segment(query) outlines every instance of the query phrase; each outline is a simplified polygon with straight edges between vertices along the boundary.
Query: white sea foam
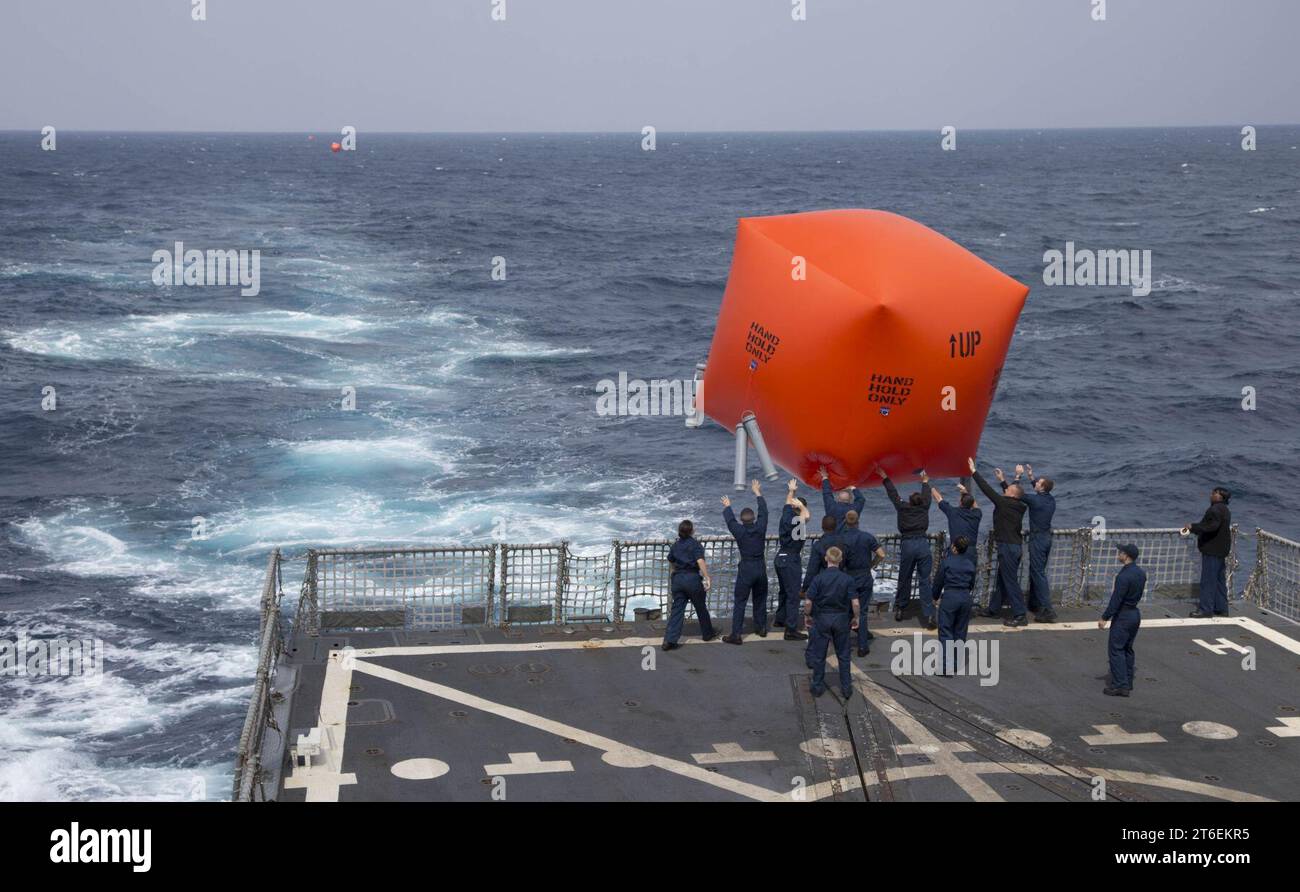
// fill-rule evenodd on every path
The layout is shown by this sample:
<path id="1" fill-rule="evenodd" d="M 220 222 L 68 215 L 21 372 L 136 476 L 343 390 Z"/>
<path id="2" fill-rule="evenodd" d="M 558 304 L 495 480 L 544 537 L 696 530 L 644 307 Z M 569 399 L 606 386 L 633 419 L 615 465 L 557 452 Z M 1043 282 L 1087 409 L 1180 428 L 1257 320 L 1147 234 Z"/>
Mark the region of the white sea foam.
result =
<path id="1" fill-rule="evenodd" d="M 184 358 L 172 354 L 190 351 L 209 337 L 281 336 L 336 342 L 373 327 L 373 323 L 347 316 L 325 316 L 289 311 L 261 311 L 244 314 L 207 314 L 177 313 L 154 316 L 130 316 L 110 322 L 100 321 L 69 323 L 9 333 L 6 340 L 13 349 L 29 353 L 83 360 L 125 359 L 153 366 L 172 368 L 182 365 Z"/>

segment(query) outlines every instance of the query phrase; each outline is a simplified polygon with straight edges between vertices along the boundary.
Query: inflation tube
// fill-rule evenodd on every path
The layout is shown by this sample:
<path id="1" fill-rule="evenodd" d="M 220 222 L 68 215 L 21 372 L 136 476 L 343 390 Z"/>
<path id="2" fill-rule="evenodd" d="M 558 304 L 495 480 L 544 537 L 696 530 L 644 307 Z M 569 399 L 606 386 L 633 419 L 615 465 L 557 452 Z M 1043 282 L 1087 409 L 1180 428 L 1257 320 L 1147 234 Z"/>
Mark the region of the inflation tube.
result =
<path id="1" fill-rule="evenodd" d="M 773 463 L 758 426 L 755 415 L 751 412 L 747 412 L 742 418 L 742 425 L 754 447 L 759 459 L 762 469 L 763 476 L 769 481 L 774 480 L 778 477 L 778 472 Z"/>
<path id="2" fill-rule="evenodd" d="M 702 362 L 696 365 L 693 381 L 693 397 L 691 414 L 685 419 L 685 426 L 692 429 L 701 427 L 706 421 L 703 405 L 703 378 L 706 364 Z"/>
<path id="3" fill-rule="evenodd" d="M 734 480 L 734 489 L 742 492 L 746 487 L 747 468 L 746 463 L 747 438 L 744 423 L 736 425 Z"/>

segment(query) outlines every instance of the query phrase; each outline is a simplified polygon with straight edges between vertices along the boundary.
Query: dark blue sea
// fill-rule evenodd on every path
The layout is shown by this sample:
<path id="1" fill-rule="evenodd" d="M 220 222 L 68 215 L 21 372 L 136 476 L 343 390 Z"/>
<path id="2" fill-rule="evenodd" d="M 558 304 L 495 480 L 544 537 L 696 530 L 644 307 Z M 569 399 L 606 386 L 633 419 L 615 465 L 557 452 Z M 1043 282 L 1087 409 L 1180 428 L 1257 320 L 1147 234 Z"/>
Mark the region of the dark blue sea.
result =
<path id="1" fill-rule="evenodd" d="M 1295 538 L 1300 432 L 1300 127 L 1260 128 L 1257 152 L 1243 152 L 1237 127 L 1223 129 L 961 132 L 957 152 L 941 152 L 937 134 L 659 134 L 656 152 L 642 152 L 640 135 L 360 135 L 357 152 L 330 153 L 330 136 L 59 133 L 56 152 L 41 152 L 38 133 L 0 133 L 0 630 L 104 640 L 108 673 L 97 686 L 52 679 L 0 678 L 0 799 L 186 798 L 201 777 L 211 798 L 228 796 L 231 763 L 251 683 L 261 570 L 273 545 L 297 555 L 309 544 L 569 541 L 598 550 L 615 537 L 665 536 L 684 515 L 718 533 L 718 497 L 730 487 L 731 438 L 718 426 L 688 432 L 680 417 L 598 417 L 595 386 L 603 378 L 687 378 L 706 355 L 726 279 L 737 217 L 839 207 L 885 208 L 928 224 L 1031 287 L 982 442 L 981 458 L 1007 467 L 1024 460 L 1057 479 L 1058 525 L 1175 526 L 1200 516 L 1212 485 L 1231 486 L 1236 521 Z M 1155 282 L 1146 298 L 1119 287 L 1043 287 L 1044 252 L 1070 242 L 1093 249 L 1151 249 Z M 198 249 L 259 248 L 262 291 L 154 285 L 152 254 L 179 241 Z M 893 515 L 873 488 L 866 520 L 883 531 Z M 356 388 L 356 410 L 341 410 L 342 387 Z M 42 411 L 43 388 L 55 387 L 57 410 Z M 1243 387 L 1255 388 L 1257 409 L 1242 410 Z M 495 256 L 506 258 L 506 280 L 491 279 Z M 286 587 L 296 593 L 300 564 L 290 564 Z M 208 538 L 192 539 L 195 517 L 206 520 Z"/>

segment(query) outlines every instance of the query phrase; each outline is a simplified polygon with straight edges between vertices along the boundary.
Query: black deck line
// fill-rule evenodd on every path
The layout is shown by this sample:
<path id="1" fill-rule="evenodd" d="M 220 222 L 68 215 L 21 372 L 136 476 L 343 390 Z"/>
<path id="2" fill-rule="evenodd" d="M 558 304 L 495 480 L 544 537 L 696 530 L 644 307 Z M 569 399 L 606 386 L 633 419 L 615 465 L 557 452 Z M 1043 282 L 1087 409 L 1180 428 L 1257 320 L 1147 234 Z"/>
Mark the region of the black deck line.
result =
<path id="1" fill-rule="evenodd" d="M 1062 621 L 1092 625 L 1070 630 L 1002 630 L 999 626 L 971 637 L 999 646 L 999 683 L 982 687 L 977 678 L 894 675 L 890 647 L 921 631 L 915 623 L 872 617 L 878 634 L 870 656 L 853 660 L 863 675 L 846 708 L 831 694 L 812 698 L 800 643 L 748 635 L 743 646 L 698 643 L 694 626 L 687 626 L 687 646 L 669 653 L 628 639 L 661 639 L 662 622 L 428 632 L 356 632 L 295 639 L 287 658 L 295 678 L 286 731 L 317 725 L 330 652 L 352 660 L 342 770 L 356 779 L 337 788 L 340 801 L 375 800 L 486 801 L 503 793 L 508 801 L 735 801 L 759 798 L 873 802 L 989 799 L 1091 801 L 1101 776 L 1109 802 L 1259 797 L 1300 801 L 1300 737 L 1271 732 L 1300 714 L 1300 654 L 1234 621 L 1157 628 L 1153 620 L 1186 617 L 1186 601 L 1148 605 L 1137 641 L 1137 680 L 1132 698 L 1104 697 L 1106 633 L 1095 628 L 1095 609 L 1061 610 Z M 1233 605 L 1236 614 L 1298 641 L 1300 627 L 1248 605 Z M 425 780 L 397 777 L 392 767 L 413 758 L 445 762 L 446 772 Z M 1105 735 L 1095 726 L 1116 726 L 1127 734 L 1160 735 L 1162 742 L 1085 743 L 1082 736 Z M 512 766 L 512 756 L 573 769 L 493 774 L 485 766 Z M 1256 669 L 1243 670 L 1241 652 L 1216 653 L 1195 640 L 1255 648 Z M 282 782 L 293 773 L 282 751 L 277 799 L 301 802 L 308 794 Z M 1208 739 L 1183 729 L 1190 722 L 1214 723 L 1227 739 Z M 385 652 L 396 647 L 441 648 L 414 654 Z M 634 767 L 647 753 L 666 762 Z"/>

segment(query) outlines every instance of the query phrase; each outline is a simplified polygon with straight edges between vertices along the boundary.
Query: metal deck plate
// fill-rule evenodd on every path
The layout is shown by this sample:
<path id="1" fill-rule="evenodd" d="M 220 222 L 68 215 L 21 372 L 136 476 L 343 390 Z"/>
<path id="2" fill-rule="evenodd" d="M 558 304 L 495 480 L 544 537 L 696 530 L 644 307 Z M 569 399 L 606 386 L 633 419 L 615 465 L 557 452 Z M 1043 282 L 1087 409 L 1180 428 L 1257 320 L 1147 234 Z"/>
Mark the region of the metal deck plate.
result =
<path id="1" fill-rule="evenodd" d="M 800 643 L 748 635 L 742 647 L 684 637 L 685 647 L 667 654 L 658 649 L 661 624 L 405 633 L 357 633 L 296 643 L 297 688 L 291 700 L 290 728 L 325 724 L 334 750 L 310 771 L 286 766 L 278 798 L 283 800 L 586 801 L 770 801 L 1092 800 L 1102 782 L 1107 800 L 1300 799 L 1300 643 L 1295 625 L 1244 605 L 1232 619 L 1187 620 L 1181 603 L 1147 607 L 1137 642 L 1137 683 L 1131 699 L 1102 696 L 1106 634 L 1096 628 L 1094 611 L 1062 611 L 1062 624 L 1011 631 L 988 619 L 973 627 L 972 638 L 998 642 L 999 683 L 983 687 L 976 677 L 904 676 L 891 673 L 891 644 L 919 633 L 915 624 L 879 623 L 871 656 L 854 659 L 855 694 L 844 707 L 833 693 L 812 699 Z M 1248 648 L 1254 648 L 1256 669 L 1241 668 Z"/>

